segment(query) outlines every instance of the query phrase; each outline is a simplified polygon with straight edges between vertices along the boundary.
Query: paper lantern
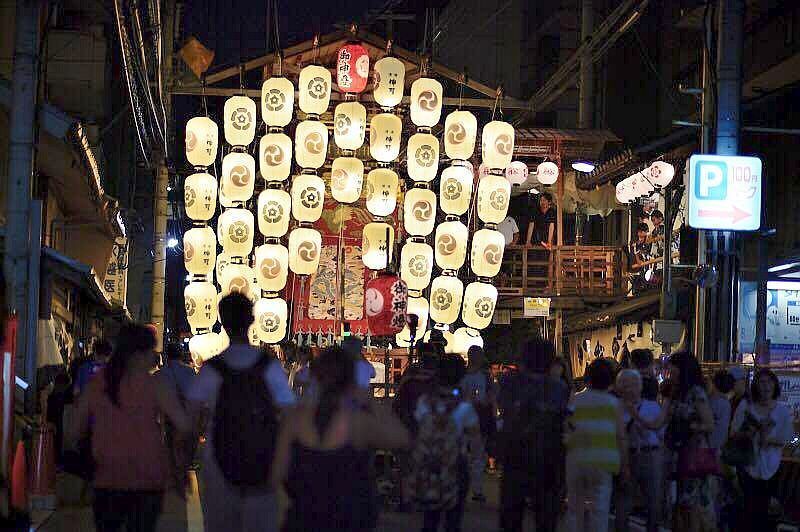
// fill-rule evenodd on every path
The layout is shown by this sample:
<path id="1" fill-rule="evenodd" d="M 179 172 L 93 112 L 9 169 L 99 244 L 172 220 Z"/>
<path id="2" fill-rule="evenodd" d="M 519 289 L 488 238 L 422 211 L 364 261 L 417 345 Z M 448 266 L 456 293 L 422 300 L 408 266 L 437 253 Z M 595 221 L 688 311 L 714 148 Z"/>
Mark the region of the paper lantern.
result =
<path id="1" fill-rule="evenodd" d="M 452 345 L 449 350 L 454 354 L 458 354 L 465 358 L 467 357 L 470 348 L 474 346 L 480 347 L 484 347 L 484 342 L 479 332 L 473 329 L 466 327 L 462 327 L 455 330 L 451 337 L 450 342 Z"/>
<path id="2" fill-rule="evenodd" d="M 220 183 L 220 187 L 218 191 L 218 200 L 220 204 L 223 208 L 232 208 L 236 206 L 235 202 L 234 202 L 226 196 L 224 190 Z"/>
<path id="3" fill-rule="evenodd" d="M 230 152 L 223 158 L 222 165 L 222 189 L 227 199 L 234 202 L 247 202 L 252 196 L 254 191 L 255 181 L 255 161 L 253 157 L 247 153 Z"/>
<path id="4" fill-rule="evenodd" d="M 373 336 L 386 336 L 398 334 L 405 327 L 408 293 L 408 289 L 405 282 L 396 275 L 385 272 L 367 282 L 365 289 L 364 307 L 370 330 Z"/>
<path id="5" fill-rule="evenodd" d="M 364 177 L 364 165 L 362 161 L 355 157 L 339 157 L 334 159 L 332 163 L 330 187 L 333 198 L 337 201 L 343 203 L 352 203 L 358 200 L 361 196 Z"/>
<path id="6" fill-rule="evenodd" d="M 288 324 L 288 310 L 286 301 L 280 298 L 259 298 L 254 307 L 254 314 L 255 320 L 254 325 L 256 333 L 256 337 L 262 342 L 269 344 L 275 344 L 280 342 L 285 338 Z"/>
<path id="7" fill-rule="evenodd" d="M 207 117 L 194 117 L 187 122 L 185 136 L 185 151 L 188 162 L 193 166 L 198 167 L 207 167 L 215 163 L 218 147 L 218 126 L 214 121 Z"/>
<path id="8" fill-rule="evenodd" d="M 317 65 L 308 65 L 302 69 L 300 73 L 298 89 L 299 93 L 299 106 L 302 111 L 308 114 L 319 115 L 323 114 L 327 109 L 329 105 L 331 94 L 331 73 L 327 68 Z"/>
<path id="9" fill-rule="evenodd" d="M 559 168 L 555 163 L 548 161 L 538 164 L 537 171 L 537 179 L 541 184 L 550 185 L 557 181 L 559 174 Z"/>
<path id="10" fill-rule="evenodd" d="M 370 124 L 370 153 L 373 158 L 378 161 L 387 163 L 393 161 L 398 157 L 400 150 L 400 145 L 403 127 L 401 119 L 396 115 L 389 113 L 381 113 L 372 117 Z"/>
<path id="11" fill-rule="evenodd" d="M 292 146 L 291 139 L 286 135 L 282 133 L 269 133 L 261 138 L 259 145 L 259 165 L 262 176 L 266 181 L 283 181 L 290 175 L 292 164 Z"/>
<path id="12" fill-rule="evenodd" d="M 328 131 L 324 123 L 314 120 L 308 120 L 298 123 L 295 132 L 295 157 L 298 165 L 304 168 L 320 168 L 324 163 L 327 155 L 328 143 Z"/>
<path id="13" fill-rule="evenodd" d="M 433 231 L 436 219 L 436 194 L 431 190 L 420 188 L 413 188 L 406 193 L 404 201 L 404 226 L 407 232 L 413 236 L 427 236 Z"/>
<path id="14" fill-rule="evenodd" d="M 393 171 L 387 168 L 376 168 L 368 173 L 366 183 L 366 206 L 369 212 L 376 216 L 388 216 L 392 214 L 396 207 L 399 179 L 398 175 Z"/>
<path id="15" fill-rule="evenodd" d="M 266 189 L 259 194 L 257 207 L 259 232 L 266 237 L 279 237 L 283 236 L 288 232 L 291 210 L 291 197 L 288 192 L 278 189 Z"/>
<path id="16" fill-rule="evenodd" d="M 209 275 L 214 271 L 217 242 L 214 232 L 210 227 L 197 227 L 189 230 L 184 233 L 183 243 L 184 255 L 184 264 L 189 274 L 194 275 Z"/>
<path id="17" fill-rule="evenodd" d="M 337 84 L 341 92 L 348 93 L 360 93 L 365 89 L 369 75 L 369 56 L 365 47 L 358 43 L 346 43 L 339 51 L 337 55 Z"/>
<path id="18" fill-rule="evenodd" d="M 228 347 L 224 341 L 223 337 L 219 334 L 212 332 L 195 335 L 190 338 L 188 346 L 191 354 L 194 359 L 200 361 L 206 361 L 218 355 Z"/>
<path id="19" fill-rule="evenodd" d="M 427 300 L 421 297 L 408 297 L 406 314 L 407 318 L 406 323 L 402 331 L 396 335 L 396 342 L 399 347 L 406 347 L 410 346 L 411 340 L 411 330 L 408 323 L 408 317 L 411 315 L 417 315 L 417 324 L 414 337 L 415 344 L 421 341 L 427 329 L 429 308 Z"/>
<path id="20" fill-rule="evenodd" d="M 448 115 L 445 121 L 445 131 L 444 136 L 445 152 L 449 158 L 454 159 L 466 160 L 472 157 L 475 148 L 477 133 L 477 120 L 474 114 L 468 111 L 454 111 Z"/>
<path id="21" fill-rule="evenodd" d="M 231 263 L 224 269 L 220 284 L 220 299 L 232 293 L 239 293 L 250 298 L 261 294 L 255 294 L 255 273 L 253 269 L 245 264 L 237 263 Z"/>
<path id="22" fill-rule="evenodd" d="M 209 221 L 214 215 L 216 210 L 218 183 L 214 177 L 207 173 L 203 172 L 190 175 L 184 182 L 184 203 L 186 214 L 190 219 L 198 221 Z"/>
<path id="23" fill-rule="evenodd" d="M 416 181 L 423 181 L 428 182 L 433 180 L 437 176 L 439 157 L 439 142 L 437 138 L 430 134 L 418 133 L 411 136 L 408 141 L 407 148 L 407 166 L 409 177 Z"/>
<path id="24" fill-rule="evenodd" d="M 365 139 L 366 117 L 366 108 L 361 104 L 357 102 L 344 102 L 336 106 L 334 114 L 334 139 L 338 147 L 343 150 L 358 150 L 363 144 Z"/>
<path id="25" fill-rule="evenodd" d="M 675 169 L 673 165 L 663 161 L 655 161 L 649 168 L 649 179 L 652 184 L 657 187 L 667 187 L 673 179 L 675 174 Z"/>
<path id="26" fill-rule="evenodd" d="M 437 80 L 430 78 L 419 78 L 413 82 L 411 87 L 410 108 L 410 114 L 412 122 L 419 127 L 432 127 L 440 121 L 443 97 L 443 87 Z"/>
<path id="27" fill-rule="evenodd" d="M 381 270 L 387 268 L 387 249 L 390 262 L 394 243 L 394 228 L 388 224 L 380 222 L 373 222 L 365 225 L 363 229 L 362 242 L 362 260 L 366 267 L 373 270 Z M 388 244 L 387 241 L 387 231 L 388 233 Z"/>
<path id="28" fill-rule="evenodd" d="M 262 117 L 267 126 L 274 127 L 284 127 L 290 123 L 292 118 L 294 101 L 294 87 L 289 79 L 282 77 L 274 77 L 266 80 L 262 85 L 261 100 Z"/>
<path id="29" fill-rule="evenodd" d="M 433 248 L 428 244 L 411 240 L 407 240 L 403 246 L 401 253 L 401 278 L 406 281 L 409 289 L 419 291 L 425 290 L 430 283 L 433 269 L 434 257 Z"/>
<path id="30" fill-rule="evenodd" d="M 325 185 L 323 180 L 319 176 L 312 174 L 301 174 L 293 178 L 291 190 L 292 206 L 292 213 L 295 219 L 302 222 L 316 222 L 321 216 L 324 205 Z"/>
<path id="31" fill-rule="evenodd" d="M 435 278 L 432 282 L 430 293 L 430 318 L 435 322 L 448 325 L 454 323 L 458 318 L 461 307 L 463 295 L 463 282 L 455 276 L 443 275 Z"/>
<path id="32" fill-rule="evenodd" d="M 493 277 L 499 273 L 502 263 L 505 245 L 505 239 L 502 233 L 498 231 L 489 229 L 480 229 L 474 233 L 471 246 L 470 261 L 472 272 L 476 275 L 482 277 Z"/>
<path id="33" fill-rule="evenodd" d="M 435 248 L 435 255 L 436 263 L 440 268 L 457 270 L 464 264 L 466 257 L 468 234 L 468 229 L 464 224 L 458 221 L 448 221 L 440 224 L 436 227 Z"/>
<path id="34" fill-rule="evenodd" d="M 254 233 L 254 216 L 250 210 L 235 208 L 233 209 L 226 209 L 220 216 L 218 222 L 218 226 L 220 234 L 220 240 L 223 248 L 226 252 L 235 257 L 245 257 L 252 253 Z"/>
<path id="35" fill-rule="evenodd" d="M 244 96 L 234 96 L 227 99 L 224 105 L 224 132 L 226 141 L 230 144 L 236 146 L 246 146 L 254 141 L 256 129 L 256 104 L 251 98 Z"/>
<path id="36" fill-rule="evenodd" d="M 529 174 L 528 166 L 524 162 L 518 161 L 513 161 L 505 170 L 505 178 L 513 185 L 521 185 L 526 182 Z"/>
<path id="37" fill-rule="evenodd" d="M 634 192 L 632 187 L 632 183 L 630 178 L 625 178 L 616 185 L 615 190 L 616 198 L 619 203 L 626 204 L 630 202 L 634 197 Z"/>
<path id="38" fill-rule="evenodd" d="M 205 281 L 200 282 L 191 282 L 184 289 L 184 301 L 187 320 L 193 331 L 204 329 L 210 329 L 216 322 L 218 317 L 217 300 L 218 295 L 215 286 L 211 282 Z"/>
<path id="39" fill-rule="evenodd" d="M 491 322 L 498 296 L 498 290 L 491 284 L 480 282 L 473 282 L 468 285 L 465 290 L 463 299 L 462 320 L 467 326 L 478 330 L 488 327 Z"/>
<path id="40" fill-rule="evenodd" d="M 321 234 L 317 230 L 304 227 L 299 227 L 291 231 L 289 238 L 289 267 L 292 272 L 299 275 L 311 275 L 317 271 L 319 263 L 322 243 Z"/>
<path id="41" fill-rule="evenodd" d="M 512 159 L 514 147 L 514 129 L 512 125 L 506 122 L 498 121 L 493 121 L 486 124 L 483 129 L 482 136 L 482 162 L 488 167 L 494 169 L 504 169 L 510 165 Z"/>
<path id="42" fill-rule="evenodd" d="M 376 62 L 373 68 L 373 77 L 374 81 L 373 90 L 373 95 L 375 100 L 380 106 L 389 108 L 397 105 L 401 103 L 403 95 L 405 78 L 405 66 L 403 62 L 394 57 L 384 57 Z"/>
<path id="43" fill-rule="evenodd" d="M 634 193 L 636 198 L 649 196 L 655 189 L 653 185 L 642 172 L 638 172 L 630 177 Z"/>
<path id="44" fill-rule="evenodd" d="M 441 208 L 446 214 L 460 216 L 466 213 L 469 209 L 472 196 L 473 181 L 473 174 L 471 170 L 465 166 L 455 165 L 444 169 L 441 175 L 440 182 L 440 192 L 439 196 Z"/>
<path id="45" fill-rule="evenodd" d="M 477 209 L 479 219 L 485 223 L 490 223 L 499 224 L 505 219 L 509 206 L 511 190 L 511 185 L 504 177 L 493 175 L 488 175 L 480 180 L 478 188 Z"/>
<path id="46" fill-rule="evenodd" d="M 286 285 L 288 273 L 289 255 L 288 249 L 284 246 L 277 244 L 265 244 L 256 248 L 255 253 L 255 266 L 256 278 L 261 290 L 269 292 L 277 292 L 283 289 Z"/>
<path id="47" fill-rule="evenodd" d="M 260 347 L 261 341 L 258 336 L 258 327 L 255 322 L 248 327 L 248 331 L 247 333 L 249 345 L 253 347 Z"/>

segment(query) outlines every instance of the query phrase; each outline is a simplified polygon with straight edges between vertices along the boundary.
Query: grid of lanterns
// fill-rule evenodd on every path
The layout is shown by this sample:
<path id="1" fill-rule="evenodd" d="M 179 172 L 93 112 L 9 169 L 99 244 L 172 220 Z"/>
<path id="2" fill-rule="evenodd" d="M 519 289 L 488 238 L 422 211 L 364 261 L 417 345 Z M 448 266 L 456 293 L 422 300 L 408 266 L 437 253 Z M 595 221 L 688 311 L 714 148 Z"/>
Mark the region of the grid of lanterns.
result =
<path id="1" fill-rule="evenodd" d="M 633 202 L 641 198 L 646 198 L 653 194 L 655 190 L 663 188 L 669 185 L 673 179 L 675 174 L 675 170 L 674 166 L 664 161 L 655 161 L 649 167 L 626 178 L 619 182 L 616 186 L 616 198 L 619 203 L 626 204 Z"/>

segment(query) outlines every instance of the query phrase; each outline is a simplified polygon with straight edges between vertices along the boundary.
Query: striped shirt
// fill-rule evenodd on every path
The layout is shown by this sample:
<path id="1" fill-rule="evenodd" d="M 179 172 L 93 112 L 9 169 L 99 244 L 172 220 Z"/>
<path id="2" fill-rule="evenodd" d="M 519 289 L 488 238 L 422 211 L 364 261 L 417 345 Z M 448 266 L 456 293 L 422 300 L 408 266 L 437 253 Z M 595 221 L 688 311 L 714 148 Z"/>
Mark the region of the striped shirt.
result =
<path id="1" fill-rule="evenodd" d="M 567 444 L 569 457 L 576 464 L 606 471 L 615 474 L 619 472 L 621 459 L 617 439 L 617 418 L 620 407 L 618 399 L 608 393 L 589 389 L 575 396 L 572 403 L 572 409 L 571 424 L 574 430 L 569 436 Z"/>

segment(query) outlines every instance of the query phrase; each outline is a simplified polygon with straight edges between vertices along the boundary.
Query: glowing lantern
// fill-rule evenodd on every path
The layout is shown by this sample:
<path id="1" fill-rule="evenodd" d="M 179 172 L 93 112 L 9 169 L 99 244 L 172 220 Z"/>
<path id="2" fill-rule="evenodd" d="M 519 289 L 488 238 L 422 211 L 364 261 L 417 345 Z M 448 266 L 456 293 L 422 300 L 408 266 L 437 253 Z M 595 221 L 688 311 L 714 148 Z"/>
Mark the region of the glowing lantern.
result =
<path id="1" fill-rule="evenodd" d="M 345 102 L 336 106 L 334 116 L 334 137 L 336 144 L 340 149 L 347 150 L 357 150 L 363 145 L 365 138 L 366 116 L 366 108 L 361 104 L 357 102 Z"/>
<path id="2" fill-rule="evenodd" d="M 216 323 L 218 315 L 217 299 L 218 295 L 215 286 L 210 282 L 205 281 L 203 282 L 192 282 L 187 285 L 184 290 L 184 301 L 187 320 L 193 331 L 204 329 L 209 329 Z"/>
<path id="3" fill-rule="evenodd" d="M 437 80 L 430 78 L 419 78 L 412 83 L 411 90 L 411 107 L 410 114 L 412 122 L 419 127 L 432 127 L 440 121 L 443 96 L 443 87 Z"/>
<path id="4" fill-rule="evenodd" d="M 514 161 L 506 168 L 505 173 L 506 179 L 513 185 L 521 185 L 527 180 L 529 173 L 528 165 L 520 161 Z"/>
<path id="5" fill-rule="evenodd" d="M 216 179 L 208 173 L 196 173 L 187 177 L 184 183 L 184 204 L 187 216 L 193 220 L 202 221 L 206 221 L 210 219 L 214 216 L 216 210 L 217 194 L 218 185 Z"/>
<path id="6" fill-rule="evenodd" d="M 432 282 L 430 293 L 430 318 L 438 323 L 445 324 L 452 324 L 457 320 L 461 307 L 463 295 L 463 282 L 455 276 L 443 275 L 435 278 Z"/>
<path id="7" fill-rule="evenodd" d="M 262 84 L 261 101 L 262 117 L 267 126 L 276 127 L 283 127 L 287 125 L 291 122 L 293 112 L 294 96 L 294 87 L 289 79 L 282 77 L 274 77 L 267 80 Z"/>
<path id="8" fill-rule="evenodd" d="M 225 208 L 231 208 L 236 206 L 235 203 L 226 196 L 223 187 L 220 185 L 218 192 L 218 199 L 221 206 Z"/>
<path id="9" fill-rule="evenodd" d="M 362 260 L 366 267 L 373 270 L 381 270 L 387 268 L 387 254 L 390 262 L 394 243 L 394 228 L 388 224 L 380 222 L 374 222 L 365 225 L 363 229 L 362 246 Z"/>
<path id="10" fill-rule="evenodd" d="M 316 272 L 319 264 L 322 242 L 320 233 L 316 230 L 304 227 L 293 229 L 289 236 L 289 267 L 292 272 L 299 275 L 309 275 Z"/>
<path id="11" fill-rule="evenodd" d="M 192 275 L 209 275 L 214 271 L 217 242 L 213 230 L 208 227 L 193 228 L 185 232 L 183 245 L 184 253 L 184 262 L 187 272 Z"/>
<path id="12" fill-rule="evenodd" d="M 630 178 L 626 178 L 621 181 L 617 184 L 615 188 L 616 198 L 619 203 L 626 204 L 630 202 L 634 198 L 634 194 Z"/>
<path id="13" fill-rule="evenodd" d="M 317 65 L 308 65 L 302 69 L 300 73 L 298 89 L 299 93 L 299 106 L 302 111 L 308 114 L 319 115 L 325 112 L 329 105 L 331 93 L 331 74 L 329 70 L 324 67 Z"/>
<path id="14" fill-rule="evenodd" d="M 419 188 L 413 188 L 406 193 L 404 201 L 404 225 L 408 233 L 413 236 L 427 236 L 433 231 L 436 219 L 436 194 L 431 190 Z"/>
<path id="15" fill-rule="evenodd" d="M 408 294 L 406 283 L 396 275 L 383 272 L 375 278 L 369 281 L 365 288 L 364 306 L 369 328 L 373 336 L 387 336 L 399 333 L 406 324 L 406 314 Z"/>
<path id="16" fill-rule="evenodd" d="M 404 88 L 405 76 L 405 65 L 399 59 L 392 57 L 384 57 L 376 62 L 373 68 L 374 76 L 373 96 L 375 100 L 380 106 L 389 108 L 398 105 L 402 100 Z"/>
<path id="17" fill-rule="evenodd" d="M 256 248 L 255 255 L 255 264 L 256 278 L 261 290 L 269 292 L 277 292 L 283 289 L 286 285 L 288 273 L 289 253 L 287 247 L 277 244 L 265 244 Z"/>
<path id="18" fill-rule="evenodd" d="M 402 120 L 397 116 L 390 113 L 381 113 L 372 117 L 370 124 L 370 153 L 375 160 L 382 162 L 390 162 L 396 159 L 399 155 L 402 132 Z"/>
<path id="19" fill-rule="evenodd" d="M 228 253 L 222 252 L 217 255 L 215 268 L 216 278 L 218 282 L 222 279 L 223 273 L 226 267 L 232 262 L 232 258 Z"/>
<path id="20" fill-rule="evenodd" d="M 551 185 L 557 181 L 559 174 L 559 168 L 555 163 L 548 161 L 538 164 L 537 171 L 537 178 L 540 183 L 547 185 Z"/>
<path id="21" fill-rule="evenodd" d="M 464 224 L 458 221 L 448 221 L 440 224 L 436 227 L 435 248 L 435 252 L 436 264 L 443 269 L 452 269 L 457 270 L 464 264 L 466 257 L 468 230 Z"/>
<path id="22" fill-rule="evenodd" d="M 224 157 L 222 163 L 222 189 L 227 199 L 233 202 L 247 202 L 252 196 L 254 191 L 255 181 L 255 161 L 253 157 L 247 153 L 231 152 Z"/>
<path id="23" fill-rule="evenodd" d="M 439 154 L 439 142 L 437 138 L 430 134 L 418 133 L 411 136 L 408 141 L 407 148 L 407 165 L 409 177 L 416 181 L 432 181 L 436 176 L 438 170 Z"/>
<path id="24" fill-rule="evenodd" d="M 246 265 L 239 263 L 229 263 L 225 269 L 222 277 L 219 282 L 221 290 L 220 299 L 232 293 L 239 293 L 251 299 L 255 295 L 255 273 L 253 269 Z"/>
<path id="25" fill-rule="evenodd" d="M 366 206 L 369 212 L 376 216 L 388 216 L 393 213 L 396 207 L 399 179 L 398 175 L 392 170 L 385 168 L 376 168 L 368 173 L 367 180 Z"/>
<path id="26" fill-rule="evenodd" d="M 450 340 L 452 347 L 450 347 L 450 352 L 461 355 L 461 356 L 466 358 L 470 348 L 474 346 L 480 347 L 484 347 L 484 342 L 479 332 L 473 329 L 466 327 L 462 327 L 455 330 Z"/>
<path id="27" fill-rule="evenodd" d="M 401 277 L 407 284 L 410 290 L 422 291 L 426 289 L 431 280 L 433 268 L 434 253 L 431 246 L 423 242 L 418 242 L 411 240 L 407 240 L 401 251 Z"/>
<path id="28" fill-rule="evenodd" d="M 221 335 L 213 332 L 195 335 L 190 338 L 188 347 L 191 354 L 195 360 L 206 361 L 218 355 L 228 347 L 229 341 L 226 343 Z"/>
<path id="29" fill-rule="evenodd" d="M 185 142 L 185 150 L 187 159 L 192 166 L 199 167 L 207 167 L 215 163 L 218 147 L 218 126 L 214 121 L 207 117 L 196 117 L 189 120 L 186 125 Z"/>
<path id="30" fill-rule="evenodd" d="M 407 303 L 407 316 L 413 315 L 417 315 L 417 325 L 415 329 L 414 339 L 415 344 L 421 340 L 427 328 L 428 322 L 428 314 L 429 310 L 427 300 L 421 297 L 409 297 Z M 396 335 L 396 341 L 399 347 L 409 347 L 411 340 L 411 330 L 407 319 L 406 324 L 401 332 Z"/>
<path id="31" fill-rule="evenodd" d="M 502 265 L 505 243 L 505 239 L 502 233 L 498 231 L 489 229 L 480 229 L 474 233 L 471 247 L 470 260 L 471 268 L 474 274 L 481 277 L 493 277 L 498 274 Z"/>
<path id="32" fill-rule="evenodd" d="M 656 189 L 653 185 L 642 172 L 638 172 L 630 177 L 635 195 L 635 198 L 648 196 Z"/>
<path id="33" fill-rule="evenodd" d="M 364 177 L 364 165 L 362 161 L 355 157 L 338 157 L 333 160 L 331 172 L 331 193 L 335 200 L 342 203 L 352 203 L 358 200 L 361 196 Z"/>
<path id="34" fill-rule="evenodd" d="M 246 146 L 254 141 L 256 129 L 256 104 L 251 98 L 244 96 L 234 96 L 227 99 L 224 105 L 224 132 L 226 141 L 230 144 L 236 146 Z"/>
<path id="35" fill-rule="evenodd" d="M 293 178 L 291 190 L 292 206 L 292 214 L 298 221 L 305 222 L 316 222 L 321 216 L 324 205 L 325 186 L 324 182 L 320 177 L 313 174 L 301 174 Z"/>
<path id="36" fill-rule="evenodd" d="M 472 157 L 475 148 L 477 133 L 477 119 L 470 111 L 454 111 L 448 115 L 445 121 L 444 143 L 447 156 L 452 159 L 466 160 Z"/>
<path id="37" fill-rule="evenodd" d="M 439 196 L 441 208 L 446 214 L 461 216 L 469 210 L 472 195 L 473 181 L 473 173 L 468 167 L 456 165 L 444 169 L 441 175 L 440 182 L 440 192 Z"/>
<path id="38" fill-rule="evenodd" d="M 498 296 L 498 291 L 493 285 L 481 282 L 473 282 L 468 285 L 465 290 L 463 299 L 462 318 L 463 322 L 469 327 L 480 330 L 486 328 L 491 322 Z"/>
<path id="39" fill-rule="evenodd" d="M 291 198 L 290 194 L 282 190 L 276 189 L 266 189 L 259 194 L 257 207 L 259 232 L 266 237 L 281 237 L 287 233 L 289 227 L 291 208 Z"/>
<path id="40" fill-rule="evenodd" d="M 254 314 L 255 320 L 254 324 L 257 338 L 261 341 L 268 344 L 275 344 L 280 342 L 285 338 L 287 329 L 288 319 L 288 310 L 286 301 L 280 298 L 260 298 L 256 303 L 254 307 Z"/>
<path id="41" fill-rule="evenodd" d="M 505 219 L 509 206 L 511 190 L 511 185 L 504 177 L 493 175 L 489 175 L 480 180 L 478 188 L 477 209 L 479 219 L 485 223 L 492 223 L 499 224 Z"/>
<path id="42" fill-rule="evenodd" d="M 482 136 L 482 161 L 488 167 L 494 169 L 504 169 L 511 164 L 514 147 L 514 129 L 512 125 L 506 122 L 498 121 L 493 121 L 486 124 L 483 129 Z"/>
<path id="43" fill-rule="evenodd" d="M 325 124 L 319 121 L 311 120 L 307 120 L 299 123 L 296 128 L 295 133 L 295 157 L 298 165 L 304 168 L 320 168 L 324 163 L 327 155 L 328 143 L 328 132 Z"/>
<path id="44" fill-rule="evenodd" d="M 663 161 L 655 161 L 649 168 L 649 179 L 652 184 L 657 187 L 664 187 L 668 186 L 674 177 L 675 173 L 675 169 L 673 165 Z"/>
<path id="45" fill-rule="evenodd" d="M 253 247 L 254 229 L 254 217 L 251 211 L 244 209 L 235 208 L 233 209 L 226 209 L 220 216 L 218 222 L 218 230 L 220 234 L 220 239 L 223 249 L 232 256 L 237 257 L 247 257 L 251 252 Z"/>
<path id="46" fill-rule="evenodd" d="M 369 56 L 365 47 L 358 43 L 346 43 L 339 51 L 337 57 L 337 84 L 341 92 L 348 93 L 361 93 L 366 87 L 369 75 Z"/>
<path id="47" fill-rule="evenodd" d="M 290 175 L 292 163 L 292 146 L 291 139 L 286 135 L 282 133 L 269 133 L 261 138 L 259 145 L 259 166 L 263 178 L 268 181 L 283 181 Z"/>

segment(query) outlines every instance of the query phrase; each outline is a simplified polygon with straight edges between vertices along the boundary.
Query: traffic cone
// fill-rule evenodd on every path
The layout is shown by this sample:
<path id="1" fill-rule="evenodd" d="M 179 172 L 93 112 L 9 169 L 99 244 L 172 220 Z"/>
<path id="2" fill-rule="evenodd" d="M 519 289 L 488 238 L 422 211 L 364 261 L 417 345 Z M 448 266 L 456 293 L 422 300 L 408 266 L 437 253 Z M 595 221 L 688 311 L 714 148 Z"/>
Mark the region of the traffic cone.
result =
<path id="1" fill-rule="evenodd" d="M 56 477 L 54 439 L 55 431 L 52 424 L 45 423 L 35 429 L 33 440 L 34 456 L 31 489 L 31 505 L 32 509 L 54 510 L 56 506 Z"/>
<path id="2" fill-rule="evenodd" d="M 11 473 L 11 504 L 12 510 L 22 513 L 28 513 L 27 488 L 27 478 L 25 448 L 23 442 L 20 440 L 17 445 Z"/>

